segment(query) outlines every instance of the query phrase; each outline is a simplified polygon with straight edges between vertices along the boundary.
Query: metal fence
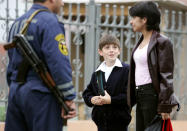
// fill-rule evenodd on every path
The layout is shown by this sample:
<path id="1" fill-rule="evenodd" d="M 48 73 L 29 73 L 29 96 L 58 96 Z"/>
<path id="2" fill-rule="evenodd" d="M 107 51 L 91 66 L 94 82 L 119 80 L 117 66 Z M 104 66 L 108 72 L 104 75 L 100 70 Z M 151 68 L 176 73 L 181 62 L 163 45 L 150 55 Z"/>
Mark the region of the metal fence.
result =
<path id="1" fill-rule="evenodd" d="M 61 21 L 65 24 L 66 36 L 66 42 L 69 48 L 72 67 L 73 69 L 73 75 L 74 85 L 77 93 L 76 102 L 77 108 L 79 115 L 79 119 L 90 119 L 90 110 L 92 109 L 86 107 L 83 102 L 81 95 L 83 90 L 90 81 L 91 75 L 100 62 L 100 58 L 97 52 L 98 46 L 98 42 L 102 34 L 106 32 L 115 34 L 119 38 L 122 50 L 120 57 L 120 60 L 124 61 L 127 63 L 129 63 L 131 51 L 135 43 L 137 42 L 140 35 L 138 33 L 134 33 L 130 25 L 130 18 L 128 14 L 128 9 L 131 7 L 125 4 L 97 4 L 92 0 L 88 4 L 72 3 L 65 4 L 65 5 L 60 16 L 58 16 L 60 21 Z M 162 17 L 161 32 L 170 38 L 174 45 L 175 65 L 175 74 L 174 83 L 175 91 L 181 102 L 182 108 L 179 115 L 181 119 L 186 119 L 187 113 L 187 81 L 186 83 L 187 75 L 187 69 L 185 68 L 187 65 L 187 61 L 185 57 L 187 54 L 185 50 L 187 48 L 186 44 L 187 40 L 187 12 L 183 11 L 179 11 L 163 9 L 161 7 Z M 16 0 L 14 5 L 11 4 L 10 0 L 0 0 L 0 28 L 1 36 L 0 41 L 6 41 L 7 34 L 13 21 L 19 16 L 29 9 L 32 4 L 26 1 L 24 4 L 21 0 Z M 5 53 L 0 53 L 0 67 L 1 71 L 0 80 L 0 99 L 4 102 L 6 102 L 7 94 L 7 88 L 6 84 L 5 75 L 7 60 Z"/>

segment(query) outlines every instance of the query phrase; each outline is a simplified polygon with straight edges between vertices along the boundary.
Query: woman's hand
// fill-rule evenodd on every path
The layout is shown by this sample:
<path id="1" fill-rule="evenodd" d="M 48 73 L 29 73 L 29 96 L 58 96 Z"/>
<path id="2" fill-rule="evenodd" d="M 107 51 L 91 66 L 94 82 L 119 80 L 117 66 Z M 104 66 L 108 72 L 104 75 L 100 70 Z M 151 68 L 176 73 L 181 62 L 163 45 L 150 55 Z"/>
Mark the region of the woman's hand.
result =
<path id="1" fill-rule="evenodd" d="M 162 119 L 165 120 L 170 119 L 170 114 L 168 113 L 161 113 Z"/>

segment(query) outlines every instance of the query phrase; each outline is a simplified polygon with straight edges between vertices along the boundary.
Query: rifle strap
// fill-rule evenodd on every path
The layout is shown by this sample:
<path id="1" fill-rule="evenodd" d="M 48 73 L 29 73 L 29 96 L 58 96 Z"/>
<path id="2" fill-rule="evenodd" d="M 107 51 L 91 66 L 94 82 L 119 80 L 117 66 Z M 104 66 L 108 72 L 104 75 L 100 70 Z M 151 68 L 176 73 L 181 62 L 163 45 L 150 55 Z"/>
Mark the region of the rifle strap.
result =
<path id="1" fill-rule="evenodd" d="M 24 84 L 26 81 L 26 76 L 28 72 L 30 66 L 27 60 L 25 59 L 27 58 L 23 58 L 23 59 L 19 65 L 18 69 L 18 73 L 16 79 L 16 81 L 20 84 Z M 41 9 L 37 10 L 33 13 L 32 14 L 28 19 L 24 25 L 20 32 L 20 34 L 26 35 L 28 27 L 35 15 L 42 11 L 49 11 L 46 9 Z M 16 43 L 14 42 L 11 44 L 6 46 L 6 49 L 8 49 L 12 48 L 16 46 Z"/>
<path id="2" fill-rule="evenodd" d="M 27 31 L 28 27 L 35 15 L 37 15 L 39 12 L 44 11 L 49 11 L 46 9 L 40 9 L 38 10 L 37 10 L 33 13 L 31 15 L 26 22 L 20 32 L 20 34 L 21 34 L 25 35 Z"/>
<path id="3" fill-rule="evenodd" d="M 46 9 L 40 9 L 38 10 L 37 10 L 31 14 L 31 15 L 26 22 L 20 32 L 20 34 L 26 35 L 28 27 L 35 15 L 37 15 L 39 12 L 44 11 L 49 11 Z M 15 44 L 17 43 L 13 42 L 10 44 L 4 45 L 4 49 L 7 50 L 15 47 L 17 45 Z"/>

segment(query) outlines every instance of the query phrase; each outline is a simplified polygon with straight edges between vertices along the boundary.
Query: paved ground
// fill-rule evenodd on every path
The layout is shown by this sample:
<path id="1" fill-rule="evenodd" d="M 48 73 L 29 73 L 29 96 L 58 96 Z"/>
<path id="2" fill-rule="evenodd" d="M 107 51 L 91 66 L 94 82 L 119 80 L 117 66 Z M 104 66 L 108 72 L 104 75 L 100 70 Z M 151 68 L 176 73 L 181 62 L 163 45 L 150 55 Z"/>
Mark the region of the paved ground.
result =
<path id="1" fill-rule="evenodd" d="M 86 120 L 72 120 L 68 122 L 68 127 L 65 127 L 63 131 L 89 131 L 87 130 L 92 131 L 97 131 L 97 129 L 95 125 L 92 121 Z M 176 120 L 178 121 L 172 121 L 173 129 L 173 131 L 186 131 L 187 129 L 187 121 L 182 121 Z M 4 131 L 4 123 L 2 122 L 0 122 L 0 131 Z"/>

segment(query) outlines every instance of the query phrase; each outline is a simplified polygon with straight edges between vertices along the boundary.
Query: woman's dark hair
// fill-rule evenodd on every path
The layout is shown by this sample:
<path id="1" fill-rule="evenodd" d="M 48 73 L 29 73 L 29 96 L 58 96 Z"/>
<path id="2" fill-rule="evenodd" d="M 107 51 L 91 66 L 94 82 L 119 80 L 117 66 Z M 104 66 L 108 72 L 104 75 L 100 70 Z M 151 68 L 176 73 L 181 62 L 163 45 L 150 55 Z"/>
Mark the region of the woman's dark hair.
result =
<path id="1" fill-rule="evenodd" d="M 42 3 L 46 1 L 47 0 L 33 0 L 34 4 L 36 2 L 41 2 Z"/>
<path id="2" fill-rule="evenodd" d="M 148 1 L 146 2 L 140 2 L 136 4 L 132 7 L 130 8 L 129 13 L 132 17 L 137 16 L 141 18 L 142 18 L 146 17 L 147 19 L 146 28 L 148 31 L 153 30 L 160 32 L 160 27 L 159 27 L 161 19 L 160 17 L 161 17 L 160 11 L 159 10 L 157 6 L 154 2 Z"/>

